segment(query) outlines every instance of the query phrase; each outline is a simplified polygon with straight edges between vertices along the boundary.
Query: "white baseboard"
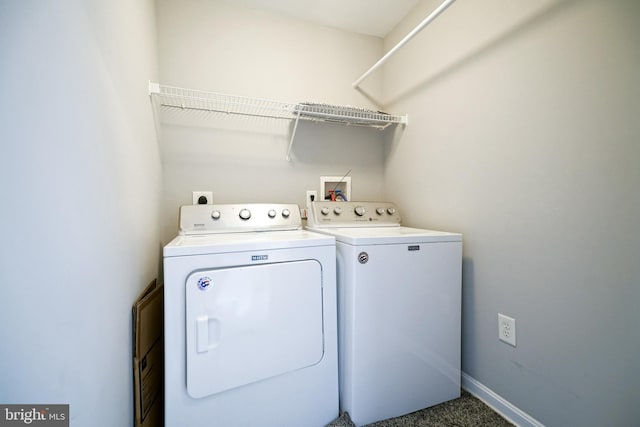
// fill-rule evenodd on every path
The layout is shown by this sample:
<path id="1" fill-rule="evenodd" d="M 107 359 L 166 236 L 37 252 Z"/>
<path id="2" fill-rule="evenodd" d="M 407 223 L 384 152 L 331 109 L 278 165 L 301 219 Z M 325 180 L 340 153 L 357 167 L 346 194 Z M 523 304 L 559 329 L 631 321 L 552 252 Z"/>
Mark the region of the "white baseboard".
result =
<path id="1" fill-rule="evenodd" d="M 500 396 L 480 382 L 463 372 L 462 373 L 462 388 L 482 401 L 506 419 L 512 423 L 519 427 L 544 427 L 544 425 Z"/>

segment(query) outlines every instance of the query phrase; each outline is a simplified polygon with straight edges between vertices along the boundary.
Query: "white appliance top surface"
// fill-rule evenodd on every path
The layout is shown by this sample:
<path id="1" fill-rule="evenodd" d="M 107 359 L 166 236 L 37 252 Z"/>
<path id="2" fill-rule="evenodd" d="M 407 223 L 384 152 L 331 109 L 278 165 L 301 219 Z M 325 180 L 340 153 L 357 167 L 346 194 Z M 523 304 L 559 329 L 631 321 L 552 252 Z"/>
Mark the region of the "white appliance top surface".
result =
<path id="1" fill-rule="evenodd" d="M 453 241 L 462 241 L 462 235 L 458 233 L 445 232 L 432 230 L 420 229 L 401 226 L 394 227 L 363 227 L 341 228 L 308 228 L 309 230 L 334 236 L 338 242 L 342 242 L 354 245 L 381 244 L 411 243 L 412 242 L 423 243 Z"/>
<path id="2" fill-rule="evenodd" d="M 335 240 L 334 236 L 320 234 L 304 230 L 290 230 L 286 231 L 274 231 L 214 234 L 180 235 L 175 238 L 164 247 L 163 253 L 165 257 L 235 252 L 239 252 L 260 250 L 281 249 L 322 246 L 334 246 Z"/>

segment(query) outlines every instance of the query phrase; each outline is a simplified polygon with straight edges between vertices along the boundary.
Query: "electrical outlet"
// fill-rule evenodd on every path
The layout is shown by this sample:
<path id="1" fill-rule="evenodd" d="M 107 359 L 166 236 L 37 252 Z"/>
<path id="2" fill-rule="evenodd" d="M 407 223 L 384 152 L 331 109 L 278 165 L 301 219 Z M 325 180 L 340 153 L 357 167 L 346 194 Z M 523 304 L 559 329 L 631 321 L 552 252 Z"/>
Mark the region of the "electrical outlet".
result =
<path id="1" fill-rule="evenodd" d="M 498 336 L 500 340 L 515 347 L 516 347 L 516 322 L 514 318 L 509 317 L 502 314 L 498 313 Z"/>
<path id="2" fill-rule="evenodd" d="M 193 205 L 204 204 L 213 204 L 212 192 L 210 191 L 192 191 L 192 203 Z M 205 203 L 201 203 L 201 199 L 201 197 L 205 198 L 202 201 L 205 201 Z"/>
<path id="3" fill-rule="evenodd" d="M 318 201 L 318 192 L 314 190 L 307 190 L 306 193 L 306 205 L 309 206 L 310 202 L 314 201 Z"/>

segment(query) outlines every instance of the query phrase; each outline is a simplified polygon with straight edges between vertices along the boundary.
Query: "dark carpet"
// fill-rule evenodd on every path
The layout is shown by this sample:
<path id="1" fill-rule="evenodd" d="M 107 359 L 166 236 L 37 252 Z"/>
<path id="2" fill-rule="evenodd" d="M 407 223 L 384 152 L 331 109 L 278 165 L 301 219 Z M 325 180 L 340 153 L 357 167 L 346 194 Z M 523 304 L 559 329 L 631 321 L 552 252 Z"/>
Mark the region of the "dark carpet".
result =
<path id="1" fill-rule="evenodd" d="M 460 398 L 403 416 L 377 422 L 367 425 L 367 427 L 512 427 L 514 426 L 481 401 L 462 389 Z M 326 427 L 355 427 L 346 413 Z"/>

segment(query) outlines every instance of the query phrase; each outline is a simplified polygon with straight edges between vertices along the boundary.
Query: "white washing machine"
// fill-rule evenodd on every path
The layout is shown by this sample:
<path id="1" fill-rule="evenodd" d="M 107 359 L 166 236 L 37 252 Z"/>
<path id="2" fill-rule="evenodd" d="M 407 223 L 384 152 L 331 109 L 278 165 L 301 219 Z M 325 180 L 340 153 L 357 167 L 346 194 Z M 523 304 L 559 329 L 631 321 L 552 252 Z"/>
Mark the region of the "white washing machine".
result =
<path id="1" fill-rule="evenodd" d="M 308 229 L 336 237 L 337 250 L 340 396 L 340 410 L 348 413 L 357 426 L 410 413 L 460 396 L 461 328 L 461 282 L 462 238 L 460 234 L 401 227 L 400 215 L 394 204 L 381 202 L 312 202 L 309 208 Z"/>
<path id="2" fill-rule="evenodd" d="M 251 204 L 247 205 L 197 205 L 180 207 L 180 235 L 164 247 L 165 423 L 166 427 L 225 426 L 317 427 L 326 425 L 338 416 L 337 332 L 335 238 L 303 230 L 298 205 Z"/>

